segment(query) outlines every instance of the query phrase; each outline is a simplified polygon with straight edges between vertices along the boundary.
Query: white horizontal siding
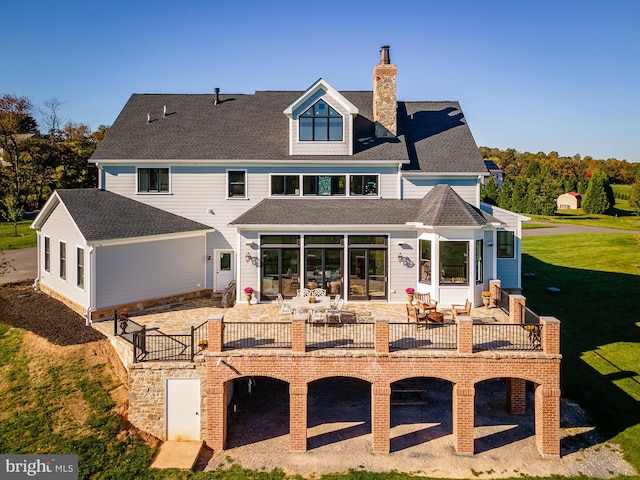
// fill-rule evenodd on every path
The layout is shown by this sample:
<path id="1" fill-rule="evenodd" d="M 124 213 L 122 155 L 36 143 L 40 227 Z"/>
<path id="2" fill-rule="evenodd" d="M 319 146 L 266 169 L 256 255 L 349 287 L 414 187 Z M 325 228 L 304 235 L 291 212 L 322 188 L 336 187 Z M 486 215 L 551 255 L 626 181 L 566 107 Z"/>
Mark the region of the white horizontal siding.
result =
<path id="1" fill-rule="evenodd" d="M 38 253 L 40 260 L 40 282 L 65 297 L 86 308 L 89 303 L 89 297 L 87 289 L 90 272 L 88 249 L 82 236 L 71 218 L 62 204 L 58 204 L 54 209 L 42 227 L 40 233 L 40 249 Z M 80 289 L 77 285 L 77 258 L 76 250 L 78 246 L 84 249 L 84 269 L 85 287 Z M 66 280 L 60 279 L 60 250 L 59 245 L 60 241 L 66 242 Z M 50 240 L 50 272 L 44 271 L 44 236 L 48 236 Z"/>
<path id="2" fill-rule="evenodd" d="M 204 288 L 205 269 L 207 264 L 205 257 L 205 241 L 204 236 L 111 246 L 97 247 L 95 251 L 97 276 L 96 283 L 96 309 L 106 308 L 126 303 L 183 293 Z"/>

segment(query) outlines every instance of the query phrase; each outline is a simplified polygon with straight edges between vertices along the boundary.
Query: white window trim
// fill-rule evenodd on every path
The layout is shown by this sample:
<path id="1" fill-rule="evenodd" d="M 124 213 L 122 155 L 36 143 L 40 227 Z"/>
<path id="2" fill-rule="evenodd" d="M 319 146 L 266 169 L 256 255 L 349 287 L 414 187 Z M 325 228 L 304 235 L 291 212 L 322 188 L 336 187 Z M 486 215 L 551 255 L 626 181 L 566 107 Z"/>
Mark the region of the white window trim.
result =
<path id="1" fill-rule="evenodd" d="M 136 166 L 135 185 L 135 193 L 138 195 L 168 195 L 172 194 L 172 167 L 164 165 L 146 165 L 144 166 Z M 140 169 L 155 169 L 154 168 L 161 169 L 168 169 L 168 192 L 153 192 L 139 191 L 139 186 L 138 173 Z"/>
<path id="2" fill-rule="evenodd" d="M 226 171 L 226 181 L 225 185 L 226 191 L 226 199 L 231 200 L 249 200 L 248 189 L 248 173 L 247 169 L 241 169 L 228 168 Z M 230 196 L 229 186 L 230 186 L 229 172 L 244 172 L 244 176 L 245 194 L 243 197 L 235 196 Z"/>
<path id="3" fill-rule="evenodd" d="M 45 272 L 51 275 L 51 237 L 44 234 L 42 243 L 43 247 L 43 272 Z M 46 248 L 47 240 L 49 240 L 48 245 L 49 243 L 49 267 L 47 270 L 46 265 Z"/>
<path id="4" fill-rule="evenodd" d="M 69 262 L 68 255 L 67 242 L 60 240 L 58 250 L 58 275 L 59 279 L 67 283 L 68 283 Z M 65 259 L 65 268 L 64 277 L 62 276 L 61 265 L 62 258 L 60 254 L 61 254 L 62 250 L 62 245 L 64 245 Z"/>
<path id="5" fill-rule="evenodd" d="M 76 254 L 75 258 L 76 262 L 75 268 L 76 272 L 76 288 L 77 288 L 83 291 L 85 290 L 86 278 L 86 263 L 85 248 L 80 245 L 76 245 Z M 78 283 L 78 250 L 82 250 L 83 264 L 82 262 L 83 270 L 83 282 L 81 287 Z"/>

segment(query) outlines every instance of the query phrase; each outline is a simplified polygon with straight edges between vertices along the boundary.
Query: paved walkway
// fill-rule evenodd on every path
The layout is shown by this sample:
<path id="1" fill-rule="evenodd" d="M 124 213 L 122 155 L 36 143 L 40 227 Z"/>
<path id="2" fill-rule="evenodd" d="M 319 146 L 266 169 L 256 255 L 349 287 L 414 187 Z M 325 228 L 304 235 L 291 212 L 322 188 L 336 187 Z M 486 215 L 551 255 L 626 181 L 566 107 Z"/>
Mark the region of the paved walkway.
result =
<path id="1" fill-rule="evenodd" d="M 533 221 L 529 224 L 536 225 L 544 225 L 545 228 L 523 229 L 522 232 L 523 236 L 538 236 L 551 235 L 568 234 L 591 233 L 615 233 L 640 234 L 640 231 L 626 230 L 578 225 L 552 223 L 547 222 Z"/>
<path id="2" fill-rule="evenodd" d="M 7 261 L 9 266 L 9 270 L 0 276 L 0 284 L 19 282 L 27 280 L 35 280 L 37 273 L 37 256 L 36 247 L 31 248 L 4 250 L 0 251 L 0 262 Z"/>

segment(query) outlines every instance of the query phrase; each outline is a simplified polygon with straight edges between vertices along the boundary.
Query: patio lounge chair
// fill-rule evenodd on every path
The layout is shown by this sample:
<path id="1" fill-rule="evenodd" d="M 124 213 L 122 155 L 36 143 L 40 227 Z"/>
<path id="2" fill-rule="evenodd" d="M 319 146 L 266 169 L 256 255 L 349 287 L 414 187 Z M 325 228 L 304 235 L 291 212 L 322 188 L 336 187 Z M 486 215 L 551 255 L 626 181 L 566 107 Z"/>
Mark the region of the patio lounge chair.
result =
<path id="1" fill-rule="evenodd" d="M 452 304 L 451 307 L 452 315 L 454 320 L 459 316 L 470 316 L 471 314 L 471 304 L 469 300 L 467 300 L 466 299 L 464 307 L 463 305 Z"/>

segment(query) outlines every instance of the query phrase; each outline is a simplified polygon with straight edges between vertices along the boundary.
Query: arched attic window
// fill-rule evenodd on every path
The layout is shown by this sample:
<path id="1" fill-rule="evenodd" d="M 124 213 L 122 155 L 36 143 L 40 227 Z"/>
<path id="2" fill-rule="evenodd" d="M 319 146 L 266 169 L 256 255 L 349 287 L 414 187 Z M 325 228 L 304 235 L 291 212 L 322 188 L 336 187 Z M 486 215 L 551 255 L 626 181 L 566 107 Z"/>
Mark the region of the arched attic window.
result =
<path id="1" fill-rule="evenodd" d="M 319 100 L 299 117 L 299 137 L 300 141 L 342 141 L 343 137 L 343 118 L 339 113 L 322 100 Z"/>

